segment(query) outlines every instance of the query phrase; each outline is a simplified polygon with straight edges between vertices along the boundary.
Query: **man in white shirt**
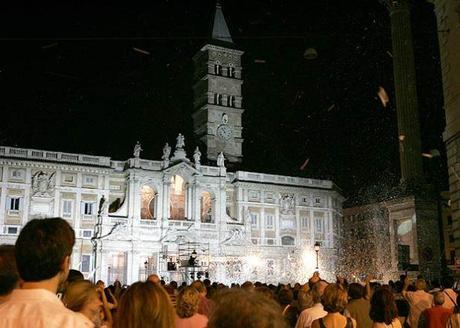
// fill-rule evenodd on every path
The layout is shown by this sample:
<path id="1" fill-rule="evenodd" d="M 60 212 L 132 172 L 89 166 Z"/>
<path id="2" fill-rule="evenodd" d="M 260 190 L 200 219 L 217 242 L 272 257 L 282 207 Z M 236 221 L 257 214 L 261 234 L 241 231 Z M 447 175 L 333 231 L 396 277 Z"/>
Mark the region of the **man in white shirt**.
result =
<path id="1" fill-rule="evenodd" d="M 321 297 L 323 293 L 325 288 L 327 287 L 328 283 L 323 280 L 319 280 L 313 284 L 311 291 L 313 299 L 314 305 L 310 308 L 308 308 L 302 311 L 298 318 L 295 328 L 307 328 L 311 327 L 313 321 L 322 318 L 328 314 L 324 309 L 321 303 Z"/>
<path id="2" fill-rule="evenodd" d="M 22 230 L 16 242 L 16 259 L 18 271 L 22 281 L 21 289 L 14 289 L 9 300 L 0 305 L 0 328 L 32 327 L 37 328 L 72 327 L 94 327 L 92 323 L 84 317 L 66 308 L 56 295 L 59 286 L 67 279 L 70 263 L 70 257 L 75 240 L 74 231 L 66 221 L 60 218 L 51 218 L 49 219 L 36 219 L 27 223 Z"/>
<path id="3" fill-rule="evenodd" d="M 410 306 L 410 310 L 408 320 L 409 325 L 413 328 L 417 328 L 419 319 L 422 312 L 427 309 L 432 307 L 433 303 L 433 296 L 425 291 L 426 285 L 425 280 L 420 278 L 415 281 L 416 292 L 407 291 L 411 280 L 407 277 L 405 277 L 402 293 L 402 296 L 407 300 Z"/>

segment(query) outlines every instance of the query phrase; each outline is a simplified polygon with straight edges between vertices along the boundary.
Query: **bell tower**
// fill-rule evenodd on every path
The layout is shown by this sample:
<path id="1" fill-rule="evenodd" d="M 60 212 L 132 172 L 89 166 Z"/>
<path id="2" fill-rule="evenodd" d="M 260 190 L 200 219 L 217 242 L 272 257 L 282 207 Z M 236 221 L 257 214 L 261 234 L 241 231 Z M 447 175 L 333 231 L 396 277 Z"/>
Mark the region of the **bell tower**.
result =
<path id="1" fill-rule="evenodd" d="M 223 152 L 227 163 L 240 163 L 243 157 L 242 150 L 242 114 L 244 110 L 242 106 L 242 75 L 241 58 L 243 51 L 237 49 L 232 39 L 224 17 L 219 1 L 216 5 L 211 38 L 205 46 L 201 48 L 193 58 L 195 68 L 194 81 L 194 111 L 193 116 L 194 132 L 206 146 L 206 154 L 208 160 L 216 161 L 219 153 Z"/>

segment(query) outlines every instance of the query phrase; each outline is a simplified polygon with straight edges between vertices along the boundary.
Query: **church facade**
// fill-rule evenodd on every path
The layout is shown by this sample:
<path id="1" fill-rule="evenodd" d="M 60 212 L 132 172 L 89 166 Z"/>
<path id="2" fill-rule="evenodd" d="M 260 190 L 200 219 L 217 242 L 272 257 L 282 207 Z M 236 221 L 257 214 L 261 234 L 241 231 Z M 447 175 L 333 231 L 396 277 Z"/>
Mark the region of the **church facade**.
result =
<path id="1" fill-rule="evenodd" d="M 63 217 L 74 227 L 77 238 L 72 257 L 72 267 L 81 271 L 89 278 L 102 279 L 110 284 L 117 279 L 126 284 L 145 278 L 154 272 L 166 280 L 186 281 L 199 278 L 206 278 L 227 283 L 254 280 L 269 282 L 285 282 L 304 281 L 317 269 L 333 277 L 337 260 L 343 197 L 332 181 L 241 171 L 231 171 L 228 164 L 241 162 L 243 157 L 242 82 L 241 51 L 234 46 L 220 7 L 216 7 L 212 41 L 195 54 L 195 111 L 193 115 L 195 133 L 205 146 L 204 155 L 216 165 L 202 165 L 201 160 L 202 154 L 197 146 L 193 154 L 186 154 L 184 137 L 180 133 L 172 147 L 166 144 L 160 160 L 143 159 L 141 155 L 142 149 L 139 143 L 135 145 L 132 158 L 122 161 L 106 157 L 0 146 L 0 243 L 13 244 L 21 229 L 30 219 L 56 216 Z M 314 250 L 314 244 L 320 245 L 319 250 Z"/>

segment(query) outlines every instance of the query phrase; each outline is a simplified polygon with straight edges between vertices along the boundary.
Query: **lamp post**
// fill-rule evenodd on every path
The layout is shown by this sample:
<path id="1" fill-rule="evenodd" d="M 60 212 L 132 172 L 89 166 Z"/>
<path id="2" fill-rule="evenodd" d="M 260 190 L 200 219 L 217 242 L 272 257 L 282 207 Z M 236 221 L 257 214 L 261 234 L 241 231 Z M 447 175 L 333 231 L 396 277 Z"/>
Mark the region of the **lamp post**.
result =
<path id="1" fill-rule="evenodd" d="M 321 244 L 321 243 L 317 241 L 314 245 L 314 249 L 316 253 L 316 270 L 319 270 L 319 252 Z"/>
<path id="2" fill-rule="evenodd" d="M 146 260 L 144 263 L 145 273 L 145 277 L 146 275 L 145 279 L 147 279 L 149 275 L 148 265 L 148 261 Z"/>
<path id="3" fill-rule="evenodd" d="M 103 207 L 105 202 L 105 198 L 103 194 L 99 202 L 99 206 L 97 215 L 97 219 L 96 223 L 94 227 L 93 235 L 91 239 L 91 242 L 93 246 L 93 281 L 95 284 L 96 280 L 97 258 L 97 252 L 98 242 L 101 238 L 102 232 L 102 215 Z"/>

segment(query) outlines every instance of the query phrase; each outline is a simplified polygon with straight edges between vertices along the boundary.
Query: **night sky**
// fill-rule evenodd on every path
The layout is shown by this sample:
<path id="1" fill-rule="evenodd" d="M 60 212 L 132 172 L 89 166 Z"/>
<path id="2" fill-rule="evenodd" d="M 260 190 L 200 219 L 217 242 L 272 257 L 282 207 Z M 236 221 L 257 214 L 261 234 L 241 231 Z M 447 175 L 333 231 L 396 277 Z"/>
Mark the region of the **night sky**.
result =
<path id="1" fill-rule="evenodd" d="M 2 47 L 0 53 L 0 145 L 109 156 L 115 159 L 129 159 L 137 139 L 143 144 L 143 158 L 160 160 L 164 143 L 174 144 L 178 132 L 184 133 L 189 155 L 197 144 L 193 134 L 191 116 L 193 109 L 193 67 L 191 58 L 209 39 L 215 5 L 214 1 L 158 1 L 146 3 L 125 2 L 123 6 L 107 1 L 66 1 L 60 4 L 43 2 L 32 4 L 13 2 L 0 4 L 0 35 Z M 246 53 L 243 58 L 244 76 L 244 162 L 241 169 L 262 172 L 331 179 L 341 188 L 350 205 L 399 182 L 398 139 L 394 95 L 389 15 L 378 0 L 344 1 L 256 1 L 228 0 L 223 2 L 223 10 L 235 44 Z M 427 175 L 442 188 L 446 188 L 445 152 L 442 140 L 444 117 L 436 24 L 432 4 L 417 0 L 412 11 L 423 150 L 439 149 L 442 157 L 423 159 Z M 391 98 L 386 108 L 376 95 L 381 85 Z M 318 59 L 306 60 L 303 55 L 306 48 L 316 48 Z M 135 52 L 134 47 L 150 53 Z M 308 163 L 304 169 L 300 169 L 307 158 Z"/>

